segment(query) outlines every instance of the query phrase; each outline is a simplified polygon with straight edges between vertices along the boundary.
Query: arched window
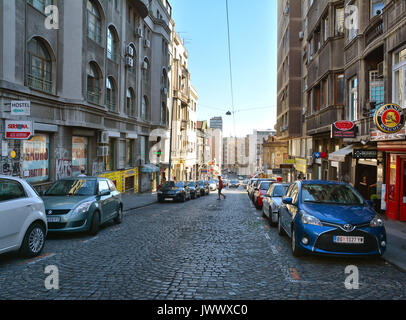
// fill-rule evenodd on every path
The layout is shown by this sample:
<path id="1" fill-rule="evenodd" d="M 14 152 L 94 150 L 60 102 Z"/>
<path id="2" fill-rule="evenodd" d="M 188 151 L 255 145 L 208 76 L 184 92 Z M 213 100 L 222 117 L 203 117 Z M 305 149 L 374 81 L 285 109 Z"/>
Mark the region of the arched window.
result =
<path id="1" fill-rule="evenodd" d="M 161 111 L 161 122 L 162 124 L 166 124 L 167 122 L 167 110 L 166 103 L 164 102 L 162 102 Z"/>
<path id="2" fill-rule="evenodd" d="M 101 76 L 95 63 L 91 62 L 88 66 L 87 71 L 87 100 L 94 103 L 99 104 L 100 102 L 100 84 Z"/>
<path id="3" fill-rule="evenodd" d="M 145 57 L 144 60 L 143 64 L 142 71 L 143 80 L 147 82 L 149 81 L 149 61 L 147 57 Z"/>
<path id="4" fill-rule="evenodd" d="M 106 104 L 109 110 L 112 111 L 116 111 L 116 94 L 115 83 L 112 77 L 108 77 L 106 81 Z"/>
<path id="5" fill-rule="evenodd" d="M 40 39 L 34 38 L 28 43 L 27 58 L 27 64 L 26 75 L 27 85 L 31 88 L 49 93 L 53 92 L 52 91 L 52 81 L 51 77 L 52 73 L 52 64 L 51 57 L 48 51 L 43 42 Z"/>
<path id="6" fill-rule="evenodd" d="M 134 90 L 132 88 L 128 88 L 130 89 L 127 89 L 126 100 L 126 108 L 127 108 L 126 112 L 128 116 L 135 116 L 135 110 L 134 106 L 135 100 Z"/>
<path id="7" fill-rule="evenodd" d="M 111 60 L 115 62 L 117 62 L 118 52 L 118 39 L 117 34 L 113 27 L 109 27 L 107 33 L 107 57 Z"/>
<path id="8" fill-rule="evenodd" d="M 147 120 L 148 105 L 148 101 L 146 96 L 144 96 L 142 101 L 141 116 L 142 120 Z"/>
<path id="9" fill-rule="evenodd" d="M 88 0 L 87 5 L 87 19 L 88 33 L 88 37 L 93 40 L 100 44 L 101 44 L 101 16 L 99 11 L 93 0 Z"/>

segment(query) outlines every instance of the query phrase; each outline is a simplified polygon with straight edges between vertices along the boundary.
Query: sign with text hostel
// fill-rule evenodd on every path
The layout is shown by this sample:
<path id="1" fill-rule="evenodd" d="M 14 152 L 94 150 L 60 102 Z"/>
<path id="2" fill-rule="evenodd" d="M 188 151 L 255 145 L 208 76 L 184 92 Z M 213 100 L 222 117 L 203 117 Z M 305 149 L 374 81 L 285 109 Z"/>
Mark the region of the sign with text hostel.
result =
<path id="1" fill-rule="evenodd" d="M 10 108 L 11 115 L 16 116 L 30 116 L 31 112 L 31 102 L 29 101 L 11 101 L 11 110 Z"/>
<path id="2" fill-rule="evenodd" d="M 33 134 L 34 134 L 33 126 L 33 122 L 31 121 L 5 120 L 5 138 L 7 139 L 24 140 L 30 139 Z"/>

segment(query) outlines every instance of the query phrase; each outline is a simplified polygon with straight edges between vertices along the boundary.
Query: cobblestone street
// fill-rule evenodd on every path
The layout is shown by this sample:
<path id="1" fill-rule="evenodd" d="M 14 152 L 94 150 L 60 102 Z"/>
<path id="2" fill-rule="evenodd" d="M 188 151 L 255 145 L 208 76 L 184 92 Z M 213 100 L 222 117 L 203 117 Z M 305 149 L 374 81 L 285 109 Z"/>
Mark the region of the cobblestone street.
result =
<path id="1" fill-rule="evenodd" d="M 42 256 L 31 260 L 23 260 L 15 254 L 7 254 L 0 257 L 0 299 L 234 299 L 272 299 L 406 299 L 406 274 L 379 258 L 338 258 L 314 256 L 305 256 L 298 259 L 292 256 L 288 237 L 279 237 L 275 228 L 270 228 L 268 222 L 262 218 L 262 213 L 253 207 L 245 190 L 225 190 L 226 200 L 218 201 L 216 193 L 184 203 L 155 204 L 141 209 L 126 212 L 122 225 L 106 224 L 95 238 L 83 234 L 61 235 L 49 235 Z M 359 267 L 360 282 L 358 290 L 347 290 L 344 285 L 346 275 L 344 270 L 349 264 Z M 47 290 L 43 284 L 47 276 L 44 270 L 47 265 L 56 265 L 59 270 L 59 290 Z"/>

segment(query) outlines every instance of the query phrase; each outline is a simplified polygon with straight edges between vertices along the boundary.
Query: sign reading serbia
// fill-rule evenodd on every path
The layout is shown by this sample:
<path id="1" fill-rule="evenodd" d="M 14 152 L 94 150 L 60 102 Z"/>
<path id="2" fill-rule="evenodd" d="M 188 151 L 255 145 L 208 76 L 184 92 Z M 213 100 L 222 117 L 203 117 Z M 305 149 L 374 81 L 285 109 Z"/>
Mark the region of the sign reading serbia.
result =
<path id="1" fill-rule="evenodd" d="M 386 104 L 377 110 L 374 116 L 374 121 L 376 125 L 379 130 L 385 133 L 395 133 L 399 131 L 404 127 L 405 123 L 405 114 L 403 110 L 399 105 L 393 104 Z"/>
<path id="2" fill-rule="evenodd" d="M 336 122 L 332 124 L 331 133 L 331 138 L 355 138 L 356 133 L 355 131 L 356 127 L 352 121 L 341 120 L 343 121 L 336 121 Z"/>
<path id="3" fill-rule="evenodd" d="M 32 121 L 23 121 L 7 120 L 5 123 L 5 138 L 8 139 L 25 140 L 30 138 L 33 134 L 33 126 Z"/>

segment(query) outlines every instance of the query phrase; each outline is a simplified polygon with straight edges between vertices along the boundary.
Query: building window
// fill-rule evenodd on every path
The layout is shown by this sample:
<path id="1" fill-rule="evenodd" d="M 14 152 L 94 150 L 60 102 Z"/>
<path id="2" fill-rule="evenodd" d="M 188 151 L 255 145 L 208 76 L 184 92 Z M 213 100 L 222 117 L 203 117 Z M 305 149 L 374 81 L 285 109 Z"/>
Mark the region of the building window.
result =
<path id="1" fill-rule="evenodd" d="M 21 169 L 27 182 L 32 183 L 44 182 L 49 180 L 49 160 L 50 156 L 49 149 L 49 135 L 36 135 L 28 140 L 24 140 L 22 143 L 22 167 Z"/>
<path id="2" fill-rule="evenodd" d="M 323 36 L 323 41 L 326 42 L 330 35 L 329 32 L 330 32 L 329 19 L 328 14 L 323 20 L 323 32 L 324 38 Z"/>
<path id="3" fill-rule="evenodd" d="M 112 77 L 108 77 L 106 83 L 106 106 L 108 107 L 109 111 L 116 111 L 116 90 L 114 81 Z"/>
<path id="4" fill-rule="evenodd" d="M 142 77 L 145 82 L 148 82 L 149 80 L 149 62 L 148 58 L 144 58 L 144 60 L 142 70 Z"/>
<path id="5" fill-rule="evenodd" d="M 87 5 L 87 17 L 88 37 L 93 40 L 99 44 L 101 44 L 101 18 L 100 13 L 93 0 L 88 0 Z"/>
<path id="6" fill-rule="evenodd" d="M 348 41 L 350 41 L 354 39 L 357 36 L 358 32 L 358 15 L 353 13 L 355 12 L 353 11 L 350 10 L 350 11 L 347 18 L 349 19 L 350 17 L 352 18 L 350 21 L 350 26 L 352 26 L 352 28 L 348 28 Z M 356 2 L 355 1 L 352 5 L 352 6 L 356 6 Z"/>
<path id="7" fill-rule="evenodd" d="M 118 60 L 118 43 L 119 43 L 116 31 L 111 27 L 109 27 L 107 33 L 107 58 L 115 62 L 119 61 Z"/>
<path id="8" fill-rule="evenodd" d="M 146 163 L 146 137 L 144 136 L 140 136 L 140 157 L 143 162 Z"/>
<path id="9" fill-rule="evenodd" d="M 358 120 L 358 80 L 356 76 L 349 81 L 349 120 L 353 121 Z"/>
<path id="10" fill-rule="evenodd" d="M 98 104 L 100 103 L 100 83 L 101 77 L 97 67 L 95 63 L 91 62 L 88 66 L 87 71 L 87 101 Z"/>
<path id="11" fill-rule="evenodd" d="M 321 88 L 320 92 L 321 96 L 321 105 L 322 107 L 326 107 L 328 104 L 328 78 L 325 78 L 327 79 L 322 80 L 321 84 Z"/>
<path id="12" fill-rule="evenodd" d="M 393 72 L 393 102 L 405 108 L 406 104 L 406 48 L 394 53 Z"/>
<path id="13" fill-rule="evenodd" d="M 377 15 L 381 15 L 385 5 L 383 0 L 370 0 L 371 14 L 371 18 Z"/>
<path id="14" fill-rule="evenodd" d="M 374 70 L 369 72 L 369 79 L 370 97 L 370 101 L 376 103 L 374 104 L 378 107 L 384 104 L 384 82 L 383 77 L 379 75 L 377 70 Z"/>
<path id="15" fill-rule="evenodd" d="M 340 7 L 342 8 L 336 8 L 335 11 L 335 36 L 340 36 L 344 34 L 344 8 Z"/>
<path id="16" fill-rule="evenodd" d="M 147 98 L 148 97 L 144 96 L 142 101 L 141 116 L 142 120 L 147 120 L 147 115 L 148 103 Z"/>
<path id="17" fill-rule="evenodd" d="M 80 175 L 82 168 L 86 172 L 88 172 L 88 156 L 87 158 L 88 150 L 88 138 L 84 137 L 73 136 L 72 139 L 72 176 L 76 176 Z"/>
<path id="18" fill-rule="evenodd" d="M 344 74 L 337 74 L 335 77 L 335 105 L 343 105 L 344 103 Z"/>
<path id="19" fill-rule="evenodd" d="M 133 163 L 134 155 L 133 157 L 134 151 L 134 140 L 128 139 L 126 139 L 126 167 L 132 167 Z"/>
<path id="20" fill-rule="evenodd" d="M 127 89 L 126 102 L 127 111 L 127 115 L 132 116 L 136 115 L 135 114 L 135 110 L 134 106 L 135 98 L 134 91 L 132 88 L 128 88 L 130 89 Z"/>
<path id="21" fill-rule="evenodd" d="M 315 113 L 319 111 L 320 109 L 320 97 L 321 99 L 320 92 L 320 85 L 318 85 L 312 90 L 313 94 L 313 112 Z"/>
<path id="22" fill-rule="evenodd" d="M 48 51 L 43 42 L 40 39 L 34 38 L 28 43 L 27 60 L 27 69 L 26 78 L 27 86 L 33 89 L 41 91 L 48 93 L 52 93 L 52 81 L 51 83 L 52 64 L 51 57 Z"/>
<path id="23" fill-rule="evenodd" d="M 53 5 L 54 0 L 28 0 L 27 2 L 35 8 L 40 11 L 44 13 L 45 13 L 45 8 L 50 5 Z"/>
<path id="24" fill-rule="evenodd" d="M 166 124 L 167 120 L 167 110 L 166 103 L 164 102 L 162 102 L 161 111 L 161 122 L 162 124 Z"/>

